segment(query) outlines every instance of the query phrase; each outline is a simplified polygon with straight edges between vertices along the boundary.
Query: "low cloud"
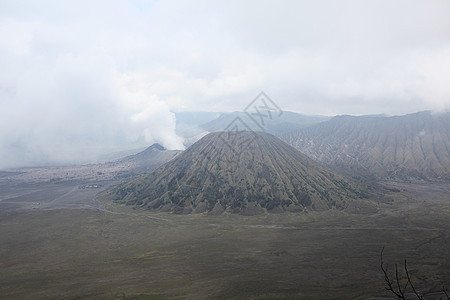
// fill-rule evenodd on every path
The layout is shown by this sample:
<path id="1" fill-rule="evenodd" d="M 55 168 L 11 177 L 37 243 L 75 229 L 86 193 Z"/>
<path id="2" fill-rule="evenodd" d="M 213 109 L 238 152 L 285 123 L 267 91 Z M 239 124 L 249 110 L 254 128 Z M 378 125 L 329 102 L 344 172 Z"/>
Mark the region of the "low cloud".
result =
<path id="1" fill-rule="evenodd" d="M 142 147 L 157 141 L 168 148 L 182 148 L 182 141 L 175 133 L 175 118 L 172 111 L 240 111 L 261 91 L 265 91 L 283 109 L 308 114 L 403 114 L 427 109 L 441 111 L 450 109 L 450 33 L 450 3 L 446 0 L 420 1 L 359 1 L 355 0 L 331 1 L 145 1 L 43 1 L 0 1 L 0 168 L 34 164 L 88 160 L 106 151 L 123 148 Z"/>
<path id="2" fill-rule="evenodd" d="M 118 72 L 105 66 L 102 61 L 76 57 L 70 55 L 59 59 L 48 65 L 38 65 L 17 76 L 15 83 L 7 95 L 3 95 L 0 122 L 2 133 L 0 137 L 0 156 L 4 158 L 1 162 L 0 168 L 22 165 L 31 165 L 51 163 L 65 163 L 84 162 L 96 159 L 99 154 L 126 148 L 137 148 L 158 142 L 170 149 L 183 149 L 182 141 L 175 133 L 175 118 L 167 103 L 156 96 L 135 88 L 137 79 L 133 78 L 124 79 L 125 75 L 117 75 Z"/>

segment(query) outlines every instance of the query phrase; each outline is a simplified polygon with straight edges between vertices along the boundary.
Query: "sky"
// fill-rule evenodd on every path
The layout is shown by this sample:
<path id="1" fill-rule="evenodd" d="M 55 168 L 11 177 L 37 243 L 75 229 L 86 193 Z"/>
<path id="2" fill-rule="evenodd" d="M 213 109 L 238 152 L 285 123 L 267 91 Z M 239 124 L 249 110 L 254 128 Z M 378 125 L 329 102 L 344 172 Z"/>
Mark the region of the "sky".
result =
<path id="1" fill-rule="evenodd" d="M 423 110 L 446 111 L 450 110 L 450 0 L 291 1 L 188 1 L 101 0 L 97 1 L 21 0 L 0 0 L 0 168 L 56 162 L 84 161 L 106 152 L 159 143 L 170 149 L 183 149 L 183 140 L 175 134 L 175 112 L 190 111 L 207 111 L 220 112 L 241 111 L 263 90 L 282 109 L 310 115 L 377 114 L 399 115 Z"/>

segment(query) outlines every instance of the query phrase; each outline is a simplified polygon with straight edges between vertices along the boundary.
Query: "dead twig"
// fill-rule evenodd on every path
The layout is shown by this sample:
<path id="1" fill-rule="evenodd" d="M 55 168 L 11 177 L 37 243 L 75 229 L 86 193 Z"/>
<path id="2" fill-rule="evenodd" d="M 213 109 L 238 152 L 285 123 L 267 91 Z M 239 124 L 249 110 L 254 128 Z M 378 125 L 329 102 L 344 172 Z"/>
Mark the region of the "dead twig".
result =
<path id="1" fill-rule="evenodd" d="M 421 295 L 419 295 L 411 281 L 411 278 L 409 274 L 407 266 L 407 262 L 405 258 L 404 265 L 404 267 L 408 282 L 410 285 L 414 293 L 417 297 L 419 300 L 423 300 L 423 296 Z"/>
<path id="2" fill-rule="evenodd" d="M 447 292 L 447 290 L 444 285 L 442 292 L 444 293 L 448 300 L 450 300 L 450 298 Z"/>
<path id="3" fill-rule="evenodd" d="M 384 246 L 383 248 L 380 257 L 380 266 L 384 274 L 384 278 L 387 285 L 386 290 L 390 291 L 400 299 L 405 299 L 404 293 L 402 293 L 398 276 L 397 264 L 396 267 L 396 278 L 397 284 L 399 291 L 396 291 L 393 286 L 393 280 L 390 279 L 388 273 L 388 265 L 387 263 L 385 268 L 383 260 L 383 256 Z"/>

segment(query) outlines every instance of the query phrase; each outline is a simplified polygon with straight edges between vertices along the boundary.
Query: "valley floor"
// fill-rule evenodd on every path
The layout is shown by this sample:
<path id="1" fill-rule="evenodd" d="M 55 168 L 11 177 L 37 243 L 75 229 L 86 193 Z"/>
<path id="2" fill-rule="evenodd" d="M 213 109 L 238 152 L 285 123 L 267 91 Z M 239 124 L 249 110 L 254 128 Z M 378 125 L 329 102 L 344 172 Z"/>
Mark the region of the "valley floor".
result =
<path id="1" fill-rule="evenodd" d="M 425 293 L 442 290 L 443 285 L 450 287 L 450 186 L 446 184 L 420 184 L 388 183 L 391 189 L 377 205 L 378 214 L 353 214 L 335 210 L 297 214 L 288 213 L 263 215 L 248 217 L 233 215 L 210 216 L 206 215 L 180 215 L 147 212 L 94 200 L 94 195 L 112 182 L 102 182 L 99 189 L 72 183 L 49 183 L 17 184 L 0 181 L 0 299 L 291 299 L 368 299 L 372 297 L 392 297 L 384 288 L 384 278 L 380 268 L 380 251 L 384 247 L 384 262 L 389 263 L 391 272 L 396 263 L 401 265 L 406 258 L 412 278 L 417 289 Z"/>

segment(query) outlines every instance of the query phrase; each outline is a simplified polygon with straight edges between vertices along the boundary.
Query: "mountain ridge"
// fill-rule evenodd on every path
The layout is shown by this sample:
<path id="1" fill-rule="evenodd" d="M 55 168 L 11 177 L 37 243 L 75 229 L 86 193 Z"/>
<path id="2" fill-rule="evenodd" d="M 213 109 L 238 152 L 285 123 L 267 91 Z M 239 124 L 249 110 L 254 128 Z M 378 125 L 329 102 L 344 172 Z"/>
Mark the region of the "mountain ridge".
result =
<path id="1" fill-rule="evenodd" d="M 360 175 L 385 180 L 450 180 L 450 113 L 432 113 L 428 111 L 415 113 L 401 116 L 383 117 L 375 116 L 337 116 L 328 121 L 303 129 L 286 133 L 277 134 L 278 137 L 320 163 L 355 176 Z"/>
<path id="2" fill-rule="evenodd" d="M 330 119 L 332 117 L 322 116 L 315 116 L 305 115 L 289 111 L 283 111 L 281 115 L 276 117 L 268 117 L 263 124 L 257 124 L 251 119 L 247 113 L 243 112 L 222 113 L 215 119 L 200 125 L 201 128 L 209 132 L 216 132 L 225 130 L 228 130 L 228 126 L 234 122 L 238 117 L 240 122 L 235 124 L 235 125 L 239 126 L 239 130 L 248 130 L 259 131 L 263 130 L 270 133 L 285 132 L 307 127 Z"/>

